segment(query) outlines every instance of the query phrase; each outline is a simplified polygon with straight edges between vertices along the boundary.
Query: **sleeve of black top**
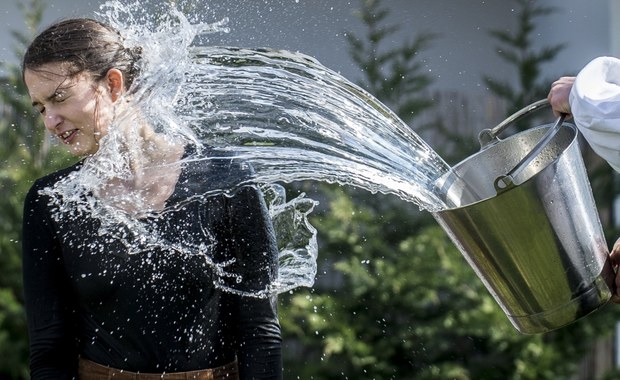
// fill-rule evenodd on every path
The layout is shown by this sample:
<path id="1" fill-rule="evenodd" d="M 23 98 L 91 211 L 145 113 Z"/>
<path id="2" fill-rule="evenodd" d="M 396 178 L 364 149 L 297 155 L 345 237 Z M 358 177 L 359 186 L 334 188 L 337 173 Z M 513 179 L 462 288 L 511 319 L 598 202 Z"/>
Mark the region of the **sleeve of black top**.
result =
<path id="1" fill-rule="evenodd" d="M 30 367 L 32 379 L 69 379 L 77 377 L 77 351 L 70 322 L 71 307 L 69 302 L 70 292 L 66 274 L 63 267 L 59 243 L 53 231 L 47 199 L 38 193 L 43 186 L 38 182 L 29 191 L 24 204 L 22 248 L 24 292 L 30 343 Z"/>
<path id="2" fill-rule="evenodd" d="M 272 225 L 260 190 L 253 186 L 244 186 L 236 191 L 235 196 L 229 199 L 229 209 L 232 243 L 237 261 L 235 272 L 243 275 L 241 283 L 246 291 L 263 290 L 276 279 L 278 266 L 278 252 Z M 238 318 L 237 343 L 240 374 L 241 379 L 282 379 L 281 334 L 278 320 L 276 295 L 263 298 L 247 296 L 233 296 L 236 300 L 236 314 Z"/>

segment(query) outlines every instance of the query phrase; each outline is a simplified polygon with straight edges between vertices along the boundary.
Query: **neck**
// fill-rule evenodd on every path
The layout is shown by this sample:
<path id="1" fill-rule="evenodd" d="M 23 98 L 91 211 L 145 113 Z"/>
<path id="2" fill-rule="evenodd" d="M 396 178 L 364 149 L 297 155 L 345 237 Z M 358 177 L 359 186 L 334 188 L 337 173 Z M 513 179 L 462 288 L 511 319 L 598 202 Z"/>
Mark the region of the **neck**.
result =
<path id="1" fill-rule="evenodd" d="M 181 171 L 181 159 L 184 153 L 184 144 L 178 141 L 171 141 L 163 136 L 154 132 L 152 128 L 145 124 L 135 124 L 130 133 L 123 134 L 122 153 L 130 172 L 121 177 L 111 176 L 100 189 L 98 196 L 113 206 L 121 209 L 127 213 L 137 215 L 145 212 L 162 210 L 167 200 L 173 193 Z"/>

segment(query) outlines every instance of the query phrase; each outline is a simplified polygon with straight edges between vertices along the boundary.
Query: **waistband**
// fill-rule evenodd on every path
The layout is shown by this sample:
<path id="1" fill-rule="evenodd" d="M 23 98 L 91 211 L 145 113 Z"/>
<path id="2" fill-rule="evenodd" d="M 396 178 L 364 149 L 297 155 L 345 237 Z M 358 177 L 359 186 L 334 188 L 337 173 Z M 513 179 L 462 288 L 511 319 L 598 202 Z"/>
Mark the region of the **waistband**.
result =
<path id="1" fill-rule="evenodd" d="M 153 380 L 157 379 L 176 380 L 237 380 L 239 379 L 237 361 L 235 361 L 219 367 L 185 372 L 163 373 L 143 373 L 126 371 L 105 366 L 86 359 L 79 358 L 79 369 L 78 378 L 81 380 Z"/>

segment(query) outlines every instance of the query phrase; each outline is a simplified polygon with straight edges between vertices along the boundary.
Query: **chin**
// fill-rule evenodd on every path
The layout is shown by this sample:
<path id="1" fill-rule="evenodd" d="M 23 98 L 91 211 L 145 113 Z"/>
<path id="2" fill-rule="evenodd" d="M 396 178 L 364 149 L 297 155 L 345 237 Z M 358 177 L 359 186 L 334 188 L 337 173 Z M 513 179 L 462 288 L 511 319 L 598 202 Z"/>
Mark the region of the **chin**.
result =
<path id="1" fill-rule="evenodd" d="M 75 142 L 67 147 L 70 154 L 76 157 L 88 157 L 93 155 L 99 150 L 99 146 L 95 143 L 85 144 L 79 141 L 75 141 Z"/>

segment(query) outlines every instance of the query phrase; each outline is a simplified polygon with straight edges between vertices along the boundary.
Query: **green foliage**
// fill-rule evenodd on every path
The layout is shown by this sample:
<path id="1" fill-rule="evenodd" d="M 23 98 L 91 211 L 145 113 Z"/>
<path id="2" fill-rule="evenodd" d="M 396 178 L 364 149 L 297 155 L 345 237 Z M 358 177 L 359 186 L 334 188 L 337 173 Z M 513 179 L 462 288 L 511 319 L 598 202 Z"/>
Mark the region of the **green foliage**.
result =
<path id="1" fill-rule="evenodd" d="M 419 33 L 413 40 L 405 42 L 402 46 L 392 49 L 382 50 L 385 40 L 401 29 L 397 26 L 382 26 L 389 12 L 384 8 L 379 0 L 362 0 L 364 4 L 359 13 L 360 18 L 367 28 L 367 33 L 364 39 L 358 37 L 351 33 L 347 33 L 350 54 L 353 60 L 363 71 L 365 75 L 365 80 L 359 84 L 383 102 L 406 122 L 410 122 L 422 112 L 431 108 L 434 104 L 429 96 L 424 96 L 423 92 L 428 89 L 433 80 L 424 68 L 424 62 L 419 54 L 429 46 L 436 37 L 435 33 Z"/>
<path id="2" fill-rule="evenodd" d="M 430 216 L 393 197 L 365 193 L 326 185 L 322 193 L 328 208 L 314 216 L 312 222 L 319 230 L 320 268 L 316 286 L 309 290 L 298 290 L 282 298 L 281 315 L 286 347 L 286 377 L 305 379 L 401 379 L 572 379 L 581 359 L 595 340 L 610 335 L 619 311 L 611 305 L 571 325 L 547 334 L 530 336 L 519 334 L 446 235 Z M 515 89 L 510 83 L 486 79 L 491 89 L 516 109 L 544 97 L 550 82 L 540 79 L 541 65 L 553 59 L 563 46 L 558 45 L 535 51 L 531 48 L 531 34 L 535 27 L 534 19 L 553 11 L 530 1 L 519 0 L 518 32 L 496 31 L 492 34 L 507 46 L 500 55 L 516 67 L 521 88 Z M 391 68 L 390 63 L 403 57 L 395 50 L 379 54 L 385 37 L 398 28 L 379 25 L 388 15 L 377 1 L 363 1 L 362 17 L 369 30 L 365 43 L 349 35 L 352 56 L 366 75 L 364 86 L 390 107 L 392 91 L 406 75 Z M 401 96 L 417 98 L 431 82 L 427 83 Z M 403 115 L 396 113 L 409 121 L 415 114 L 407 112 Z M 410 64 L 409 68 L 416 76 L 418 66 Z M 428 39 L 418 49 L 427 47 Z M 419 57 L 419 50 L 410 56 Z"/>
<path id="3" fill-rule="evenodd" d="M 16 64 L 6 63 L 2 67 L 6 74 L 0 78 L 0 96 L 2 115 L 0 122 L 0 163 L 0 225 L 0 266 L 2 273 L 0 280 L 0 358 L 0 376 L 13 379 L 28 378 L 27 362 L 28 358 L 27 332 L 23 302 L 21 271 L 21 227 L 23 199 L 33 180 L 54 169 L 67 164 L 67 157 L 54 149 L 45 137 L 45 132 L 39 117 L 33 113 L 21 75 L 21 68 Z M 39 24 L 44 10 L 43 0 L 31 0 L 26 3 L 18 3 L 23 12 L 28 30 L 33 33 Z M 25 44 L 32 39 L 33 35 L 14 31 L 13 35 L 18 44 L 14 49 L 17 57 L 21 57 Z"/>
<path id="4" fill-rule="evenodd" d="M 506 79 L 495 79 L 484 75 L 484 81 L 490 90 L 499 97 L 505 100 L 510 108 L 510 114 L 538 100 L 546 98 L 551 80 L 541 80 L 540 76 L 543 64 L 553 61 L 566 44 L 558 44 L 537 49 L 533 47 L 536 25 L 535 20 L 555 12 L 555 8 L 541 6 L 537 2 L 529 0 L 513 0 L 518 7 L 517 16 L 517 30 L 513 32 L 499 29 L 490 31 L 491 35 L 501 44 L 496 48 L 497 53 L 500 58 L 515 68 L 517 74 L 518 82 L 516 86 Z M 526 123 L 521 123 L 522 128 L 526 127 Z"/>
<path id="5" fill-rule="evenodd" d="M 311 291 L 297 292 L 290 298 L 291 308 L 286 310 L 284 328 L 301 341 L 304 347 L 301 355 L 306 361 L 291 369 L 291 373 L 303 378 L 340 379 L 342 374 L 349 378 L 397 379 L 402 378 L 472 378 L 470 372 L 480 373 L 484 364 L 464 353 L 468 347 L 492 343 L 477 340 L 486 334 L 489 319 L 497 326 L 496 333 L 515 335 L 514 329 L 489 297 L 471 269 L 437 225 L 426 223 L 416 226 L 426 215 L 391 197 L 374 195 L 377 203 L 391 206 L 378 212 L 373 204 L 364 205 L 359 201 L 368 195 L 336 188 L 330 191 L 330 211 L 315 222 L 318 230 L 322 232 L 321 253 L 334 252 L 334 269 L 344 274 L 344 282 L 337 290 L 316 288 Z M 469 369 L 466 361 L 477 362 Z M 314 362 L 322 366 L 309 366 Z"/>
<path id="6" fill-rule="evenodd" d="M 435 79 L 428 74 L 423 53 L 440 35 L 429 32 L 418 33 L 411 39 L 406 40 L 400 45 L 390 48 L 385 48 L 391 39 L 401 28 L 396 25 L 386 25 L 386 20 L 389 15 L 381 0 L 360 0 L 361 6 L 358 15 L 366 28 L 365 36 L 360 37 L 350 32 L 346 34 L 351 58 L 364 74 L 364 79 L 357 83 L 367 90 L 393 111 L 419 134 L 429 130 L 436 140 L 438 135 L 442 138 L 436 145 L 442 148 L 439 152 L 444 160 L 458 162 L 471 152 L 471 147 L 479 145 L 475 139 L 454 132 L 442 119 L 442 115 L 429 118 L 423 125 L 419 121 L 421 115 L 427 114 L 438 106 L 429 89 Z"/>
<path id="7" fill-rule="evenodd" d="M 325 277 L 333 277 L 333 271 L 343 274 L 337 287 L 326 286 L 320 277 L 312 290 L 298 290 L 282 298 L 282 326 L 286 333 L 287 377 L 331 379 L 352 378 L 399 379 L 569 379 L 576 369 L 578 361 L 596 337 L 610 333 L 614 316 L 601 311 L 572 325 L 548 334 L 529 336 L 518 333 L 443 231 L 412 206 L 390 196 L 374 195 L 342 188 L 326 187 L 323 191 L 330 208 L 315 216 L 313 222 L 319 231 L 322 263 Z"/>

